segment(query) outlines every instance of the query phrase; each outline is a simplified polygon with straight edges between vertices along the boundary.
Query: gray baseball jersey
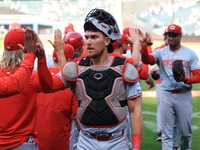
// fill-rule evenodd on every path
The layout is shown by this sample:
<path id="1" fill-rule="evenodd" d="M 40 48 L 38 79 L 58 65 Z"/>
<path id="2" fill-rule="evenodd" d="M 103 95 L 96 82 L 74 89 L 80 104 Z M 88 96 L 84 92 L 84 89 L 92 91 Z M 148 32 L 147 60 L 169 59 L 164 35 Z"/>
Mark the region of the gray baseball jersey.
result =
<path id="1" fill-rule="evenodd" d="M 169 46 L 156 50 L 151 54 L 155 57 L 156 63 L 159 67 L 161 83 L 161 91 L 162 97 L 160 109 L 161 109 L 162 136 L 162 150 L 167 150 L 172 149 L 173 145 L 173 132 L 174 122 L 176 119 L 177 123 L 178 129 L 182 139 L 181 144 L 181 149 L 188 149 L 189 143 L 189 139 L 188 135 L 192 134 L 192 97 L 191 93 L 192 85 L 190 84 L 186 84 L 183 82 L 177 82 L 174 78 L 172 71 L 172 65 L 173 61 L 178 60 L 183 60 L 183 64 L 186 78 L 191 77 L 191 71 L 195 70 L 200 69 L 199 60 L 195 52 L 185 46 L 181 46 L 179 50 L 175 52 L 169 50 Z M 175 93 L 171 90 L 182 90 Z"/>
<path id="2" fill-rule="evenodd" d="M 186 77 L 187 78 L 191 76 L 191 71 L 196 69 L 200 69 L 200 65 L 198 64 L 199 60 L 195 52 L 188 48 L 184 46 L 180 46 L 182 47 L 178 50 L 179 51 L 173 52 L 169 50 L 169 46 L 167 46 L 163 48 L 155 51 L 154 50 L 152 54 L 156 59 L 156 63 L 158 64 L 160 71 L 161 72 L 160 77 L 162 81 L 161 85 L 161 89 L 166 90 L 174 90 L 187 89 L 191 89 L 192 87 L 192 85 L 185 84 L 182 82 L 176 82 L 174 79 L 172 71 L 172 65 L 173 61 L 178 60 L 176 59 L 183 60 L 184 69 Z"/>

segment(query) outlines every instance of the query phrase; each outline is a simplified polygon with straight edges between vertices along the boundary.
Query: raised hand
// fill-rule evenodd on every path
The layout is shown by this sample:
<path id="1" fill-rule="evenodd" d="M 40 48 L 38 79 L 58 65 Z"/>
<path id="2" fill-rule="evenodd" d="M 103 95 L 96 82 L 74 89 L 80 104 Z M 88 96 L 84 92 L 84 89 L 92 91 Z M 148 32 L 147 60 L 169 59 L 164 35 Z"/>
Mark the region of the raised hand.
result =
<path id="1" fill-rule="evenodd" d="M 48 40 L 54 48 L 57 53 L 63 53 L 64 49 L 64 40 L 62 38 L 62 34 L 60 29 L 56 29 L 58 30 L 55 30 L 54 35 L 54 42 L 53 42 L 50 40 Z"/>
<path id="2" fill-rule="evenodd" d="M 151 34 L 147 32 L 146 35 L 146 39 L 148 43 L 153 43 L 152 35 Z"/>
<path id="3" fill-rule="evenodd" d="M 24 48 L 23 46 L 19 44 L 19 45 L 22 49 L 24 52 L 25 53 L 32 53 L 36 54 L 37 52 L 37 45 L 36 47 L 37 41 L 37 35 L 34 30 L 33 30 L 29 27 L 27 27 L 25 31 L 24 37 L 25 41 L 24 44 Z"/>
<path id="4" fill-rule="evenodd" d="M 132 46 L 135 42 L 139 42 L 140 38 L 139 30 L 138 29 L 130 28 L 129 31 L 130 35 L 131 36 L 127 35 L 127 39 Z"/>
<path id="5" fill-rule="evenodd" d="M 38 59 L 45 58 L 46 57 L 44 48 L 42 44 L 43 43 L 38 42 L 37 45 L 37 55 L 36 55 Z"/>
<path id="6" fill-rule="evenodd" d="M 54 49 L 56 52 L 58 59 L 58 61 L 60 69 L 61 69 L 66 62 L 66 59 L 64 53 L 64 40 L 65 36 L 62 40 L 62 34 L 60 29 L 56 29 L 58 30 L 55 30 L 54 35 L 54 41 L 53 43 L 50 39 L 49 41 L 54 48 Z"/>

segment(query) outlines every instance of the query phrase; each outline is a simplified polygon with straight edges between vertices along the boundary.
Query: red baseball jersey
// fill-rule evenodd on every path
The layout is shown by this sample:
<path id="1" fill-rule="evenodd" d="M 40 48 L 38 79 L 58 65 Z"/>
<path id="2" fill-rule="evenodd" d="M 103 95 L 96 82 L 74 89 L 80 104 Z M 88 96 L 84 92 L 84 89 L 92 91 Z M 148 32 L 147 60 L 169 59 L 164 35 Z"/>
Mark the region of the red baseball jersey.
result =
<path id="1" fill-rule="evenodd" d="M 30 77 L 33 69 L 34 67 L 35 54 L 31 53 L 26 53 L 23 63 L 21 64 L 19 69 L 16 73 L 3 76 L 0 76 L 0 84 L 1 82 L 0 91 L 0 98 L 2 98 L 14 95 L 20 93 L 24 88 L 29 80 Z M 4 78 L 1 78 L 2 77 Z"/>
<path id="2" fill-rule="evenodd" d="M 38 108 L 37 127 L 37 133 L 38 137 L 37 141 L 38 143 L 39 149 L 46 150 L 54 149 L 63 150 L 69 150 L 69 141 L 71 128 L 72 118 L 72 114 L 77 114 L 78 103 L 76 99 L 76 96 L 71 92 L 70 88 L 67 88 L 67 89 L 53 93 L 46 94 L 42 93 L 41 92 L 38 96 L 37 104 Z M 59 72 L 59 69 L 53 68 L 49 68 L 50 71 L 52 75 L 54 75 Z"/>
<path id="3" fill-rule="evenodd" d="M 0 149 L 9 149 L 20 145 L 28 140 L 29 136 L 37 137 L 36 134 L 35 130 L 36 126 L 36 121 L 37 105 L 36 100 L 38 92 L 41 91 L 40 85 L 36 71 L 33 71 L 31 76 L 26 86 L 22 92 L 16 95 L 8 97 L 9 98 L 1 98 L 0 101 Z M 5 77 L 10 76 L 13 74 L 11 70 L 12 69 L 5 71 L 1 69 L 0 72 L 0 77 Z M 25 79 L 27 77 L 23 75 L 22 75 Z M 17 70 L 20 68 L 18 67 L 15 69 Z"/>

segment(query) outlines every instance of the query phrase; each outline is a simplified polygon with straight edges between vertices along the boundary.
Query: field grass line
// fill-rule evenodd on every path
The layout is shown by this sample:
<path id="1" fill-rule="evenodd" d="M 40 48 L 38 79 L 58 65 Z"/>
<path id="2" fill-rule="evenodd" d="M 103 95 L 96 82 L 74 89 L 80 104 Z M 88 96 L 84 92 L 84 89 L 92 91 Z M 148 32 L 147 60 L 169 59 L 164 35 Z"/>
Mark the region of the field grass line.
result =
<path id="1" fill-rule="evenodd" d="M 148 129 L 149 129 L 153 132 L 157 132 L 157 126 L 156 122 L 150 121 L 145 120 L 144 122 L 143 120 L 144 126 Z M 156 117 L 156 113 L 154 112 L 147 111 L 143 111 L 142 114 L 145 115 L 152 115 Z M 200 112 L 196 112 L 194 113 L 193 114 L 193 118 L 200 118 Z M 195 130 L 199 130 L 200 128 L 199 126 L 193 124 L 192 126 L 192 130 L 195 131 Z"/>

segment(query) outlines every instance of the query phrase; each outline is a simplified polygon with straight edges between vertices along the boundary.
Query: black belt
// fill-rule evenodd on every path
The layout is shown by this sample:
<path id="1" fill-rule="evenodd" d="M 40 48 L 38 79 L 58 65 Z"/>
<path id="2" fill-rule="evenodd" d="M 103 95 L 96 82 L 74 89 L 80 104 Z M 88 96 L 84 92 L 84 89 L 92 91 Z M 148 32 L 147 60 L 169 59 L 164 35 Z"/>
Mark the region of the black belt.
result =
<path id="1" fill-rule="evenodd" d="M 108 140 L 112 137 L 112 133 L 109 133 L 105 134 L 90 134 L 91 136 L 98 140 L 104 141 Z M 124 130 L 121 131 L 122 135 L 121 133 L 122 136 L 124 134 Z"/>

